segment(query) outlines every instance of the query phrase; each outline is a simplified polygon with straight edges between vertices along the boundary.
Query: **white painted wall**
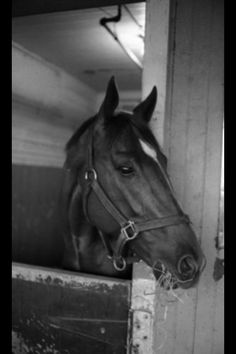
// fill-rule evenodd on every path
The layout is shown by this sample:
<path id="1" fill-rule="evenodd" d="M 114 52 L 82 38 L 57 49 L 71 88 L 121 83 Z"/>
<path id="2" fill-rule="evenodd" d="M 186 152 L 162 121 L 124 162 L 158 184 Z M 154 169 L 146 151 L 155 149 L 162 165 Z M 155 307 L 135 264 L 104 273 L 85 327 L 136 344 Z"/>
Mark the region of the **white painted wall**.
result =
<path id="1" fill-rule="evenodd" d="M 62 167 L 65 159 L 64 150 L 64 146 L 72 134 L 72 128 L 67 126 L 59 125 L 53 121 L 52 116 L 46 111 L 40 111 L 38 107 L 24 105 L 13 100 L 12 107 L 12 163 L 17 164 L 41 166 Z"/>
<path id="2" fill-rule="evenodd" d="M 12 162 L 18 164 L 38 165 L 47 166 L 62 167 L 64 160 L 64 147 L 67 141 L 76 128 L 85 120 L 94 114 L 100 106 L 105 96 L 106 83 L 104 83 L 104 92 L 96 92 L 61 69 L 53 64 L 46 61 L 37 55 L 27 50 L 13 41 L 12 48 Z M 132 108 L 140 102 L 141 92 L 137 91 L 120 91 L 120 106 L 118 108 L 128 110 Z"/>
<path id="3" fill-rule="evenodd" d="M 26 50 L 14 42 L 12 45 L 12 162 L 18 164 L 22 164 L 52 166 L 62 166 L 64 159 L 64 145 L 76 127 L 95 113 L 97 95 L 94 91 L 59 68 L 36 55 Z"/>
<path id="4" fill-rule="evenodd" d="M 167 327 L 170 338 L 175 338 L 166 342 L 166 348 L 162 353 L 185 354 L 224 354 L 224 278 L 216 282 L 213 278 L 214 265 L 217 254 L 215 246 L 215 239 L 218 235 L 218 226 L 221 174 L 222 132 L 223 124 L 224 66 L 224 2 L 220 0 L 187 0 L 183 1 L 177 0 L 175 23 L 175 47 L 173 53 L 173 62 L 169 96 L 170 100 L 167 113 L 169 125 L 166 130 L 166 140 L 168 145 L 169 169 L 177 195 L 191 219 L 207 259 L 207 265 L 197 288 L 187 292 L 184 304 L 179 303 L 169 315 L 169 322 Z"/>

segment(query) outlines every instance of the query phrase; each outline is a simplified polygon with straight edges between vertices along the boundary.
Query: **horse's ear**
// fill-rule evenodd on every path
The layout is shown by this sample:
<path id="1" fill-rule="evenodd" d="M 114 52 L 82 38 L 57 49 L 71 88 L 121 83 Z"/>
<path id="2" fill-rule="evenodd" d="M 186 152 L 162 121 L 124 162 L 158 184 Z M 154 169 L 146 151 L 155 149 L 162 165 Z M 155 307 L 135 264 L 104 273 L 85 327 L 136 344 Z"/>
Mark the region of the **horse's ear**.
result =
<path id="1" fill-rule="evenodd" d="M 154 111 L 156 105 L 157 97 L 157 90 L 156 86 L 154 86 L 151 92 L 146 99 L 136 106 L 133 111 L 135 115 L 138 119 L 142 119 L 144 122 L 148 123 L 150 120 Z"/>
<path id="2" fill-rule="evenodd" d="M 109 81 L 106 92 L 105 98 L 100 108 L 99 112 L 99 116 L 104 118 L 105 120 L 110 118 L 113 114 L 119 103 L 119 96 L 118 91 L 116 85 L 114 76 L 113 75 Z"/>

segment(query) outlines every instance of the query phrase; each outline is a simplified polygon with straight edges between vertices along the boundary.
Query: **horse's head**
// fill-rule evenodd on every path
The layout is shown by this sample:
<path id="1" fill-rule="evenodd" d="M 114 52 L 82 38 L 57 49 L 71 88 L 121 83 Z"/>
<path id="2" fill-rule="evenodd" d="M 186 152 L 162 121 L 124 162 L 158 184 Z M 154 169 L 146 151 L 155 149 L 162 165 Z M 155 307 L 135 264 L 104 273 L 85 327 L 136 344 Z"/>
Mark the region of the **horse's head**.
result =
<path id="1" fill-rule="evenodd" d="M 115 113 L 119 100 L 118 92 L 113 77 L 109 83 L 104 101 L 97 115 L 92 121 L 84 141 L 83 164 L 81 179 L 85 191 L 84 204 L 88 218 L 102 233 L 111 235 L 116 241 L 116 251 L 118 256 L 122 256 L 123 246 L 127 245 L 145 262 L 153 268 L 154 274 L 158 279 L 163 269 L 168 270 L 180 287 L 187 288 L 192 286 L 196 283 L 203 268 L 205 259 L 188 219 L 181 209 L 174 196 L 172 187 L 166 172 L 166 159 L 148 126 L 150 120 L 155 107 L 157 96 L 157 91 L 155 87 L 147 98 L 136 107 L 132 113 L 124 112 Z"/>

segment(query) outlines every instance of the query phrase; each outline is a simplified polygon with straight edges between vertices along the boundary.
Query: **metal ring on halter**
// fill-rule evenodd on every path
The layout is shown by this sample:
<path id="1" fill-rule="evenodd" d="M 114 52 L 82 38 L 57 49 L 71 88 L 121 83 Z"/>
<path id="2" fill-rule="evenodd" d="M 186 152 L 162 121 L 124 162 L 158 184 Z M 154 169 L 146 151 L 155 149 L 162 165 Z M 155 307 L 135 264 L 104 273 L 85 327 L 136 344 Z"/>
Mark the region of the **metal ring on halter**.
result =
<path id="1" fill-rule="evenodd" d="M 125 269 L 127 265 L 125 260 L 122 256 L 121 258 L 120 256 L 119 261 L 121 260 L 122 262 L 122 266 L 120 266 L 122 267 L 118 266 L 117 261 L 119 259 L 115 258 L 113 260 L 113 264 L 114 268 L 118 271 L 122 271 L 125 270 Z"/>
<path id="2" fill-rule="evenodd" d="M 85 173 L 85 179 L 90 181 L 97 180 L 97 174 L 95 170 L 95 169 L 92 168 L 92 169 L 87 170 Z M 91 176 L 92 174 L 92 178 Z"/>

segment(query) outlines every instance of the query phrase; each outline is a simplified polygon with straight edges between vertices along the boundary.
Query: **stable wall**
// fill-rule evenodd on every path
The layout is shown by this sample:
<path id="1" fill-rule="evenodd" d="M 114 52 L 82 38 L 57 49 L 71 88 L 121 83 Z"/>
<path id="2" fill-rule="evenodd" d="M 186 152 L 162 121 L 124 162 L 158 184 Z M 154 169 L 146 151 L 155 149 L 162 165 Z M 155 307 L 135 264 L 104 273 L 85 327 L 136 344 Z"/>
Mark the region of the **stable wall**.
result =
<path id="1" fill-rule="evenodd" d="M 219 224 L 222 148 L 222 139 L 224 104 L 224 0 L 176 0 L 175 5 L 172 32 L 171 55 L 169 84 L 167 107 L 167 123 L 165 131 L 166 144 L 169 160 L 169 170 L 178 197 L 184 208 L 191 218 L 195 230 L 207 259 L 207 265 L 197 288 L 188 291 L 183 304 L 179 302 L 176 307 L 170 308 L 169 316 L 166 326 L 169 336 L 174 341 L 168 341 L 162 353 L 189 354 L 224 354 L 224 277 L 215 282 L 213 275 L 216 258 L 219 254 L 216 245 L 216 240 L 219 235 Z"/>
<path id="2" fill-rule="evenodd" d="M 12 48 L 12 179 L 12 253 L 13 261 L 46 266 L 60 266 L 63 248 L 63 242 L 58 223 L 58 206 L 61 187 L 63 180 L 64 146 L 76 128 L 86 119 L 95 113 L 96 99 L 96 92 L 69 75 L 59 68 L 23 48 L 14 42 Z"/>
<path id="3" fill-rule="evenodd" d="M 64 148 L 66 143 L 75 130 L 82 122 L 96 113 L 104 98 L 107 83 L 104 83 L 104 92 L 98 93 L 51 63 L 50 63 L 19 45 L 13 42 L 12 47 L 12 177 L 12 234 L 13 239 L 12 250 L 13 261 L 46 266 L 60 266 L 63 249 L 63 241 L 60 232 L 60 227 L 58 213 L 59 198 L 64 175 L 63 166 L 65 158 Z M 120 109 L 130 109 L 140 101 L 140 92 L 120 92 Z"/>
<path id="4" fill-rule="evenodd" d="M 146 16 L 145 55 L 143 77 L 143 97 L 156 85 L 159 93 L 157 106 L 151 124 L 152 130 L 162 146 L 168 158 L 168 170 L 178 199 L 191 219 L 195 230 L 207 259 L 207 265 L 197 288 L 185 291 L 180 300 L 172 303 L 161 303 L 159 288 L 156 288 L 152 273 L 144 264 L 134 265 L 132 305 L 136 322 L 143 325 L 133 327 L 133 353 L 146 354 L 224 354 L 224 277 L 217 282 L 213 278 L 215 259 L 220 255 L 215 246 L 219 231 L 218 227 L 220 192 L 222 136 L 223 122 L 224 48 L 224 0 L 172 0 L 168 1 L 154 0 L 147 0 Z"/>
<path id="5" fill-rule="evenodd" d="M 12 285 L 13 290 L 12 303 L 12 353 L 64 352 L 77 353 L 79 349 L 88 354 L 93 352 L 99 354 L 107 353 L 126 354 L 130 301 L 130 281 L 57 270 L 51 267 L 60 269 L 63 252 L 63 242 L 60 227 L 60 218 L 57 212 L 64 172 L 62 168 L 65 159 L 64 146 L 76 128 L 86 119 L 94 114 L 104 97 L 95 92 L 61 70 L 17 45 L 13 43 L 13 55 L 12 146 Z M 127 93 L 120 104 L 128 106 L 133 93 Z"/>
<path id="6" fill-rule="evenodd" d="M 13 163 L 34 165 L 53 166 L 58 167 L 62 165 L 64 160 L 64 146 L 73 131 L 77 127 L 86 119 L 95 113 L 96 97 L 96 92 L 66 73 L 61 69 L 30 52 L 13 42 L 12 49 L 12 152 Z"/>

